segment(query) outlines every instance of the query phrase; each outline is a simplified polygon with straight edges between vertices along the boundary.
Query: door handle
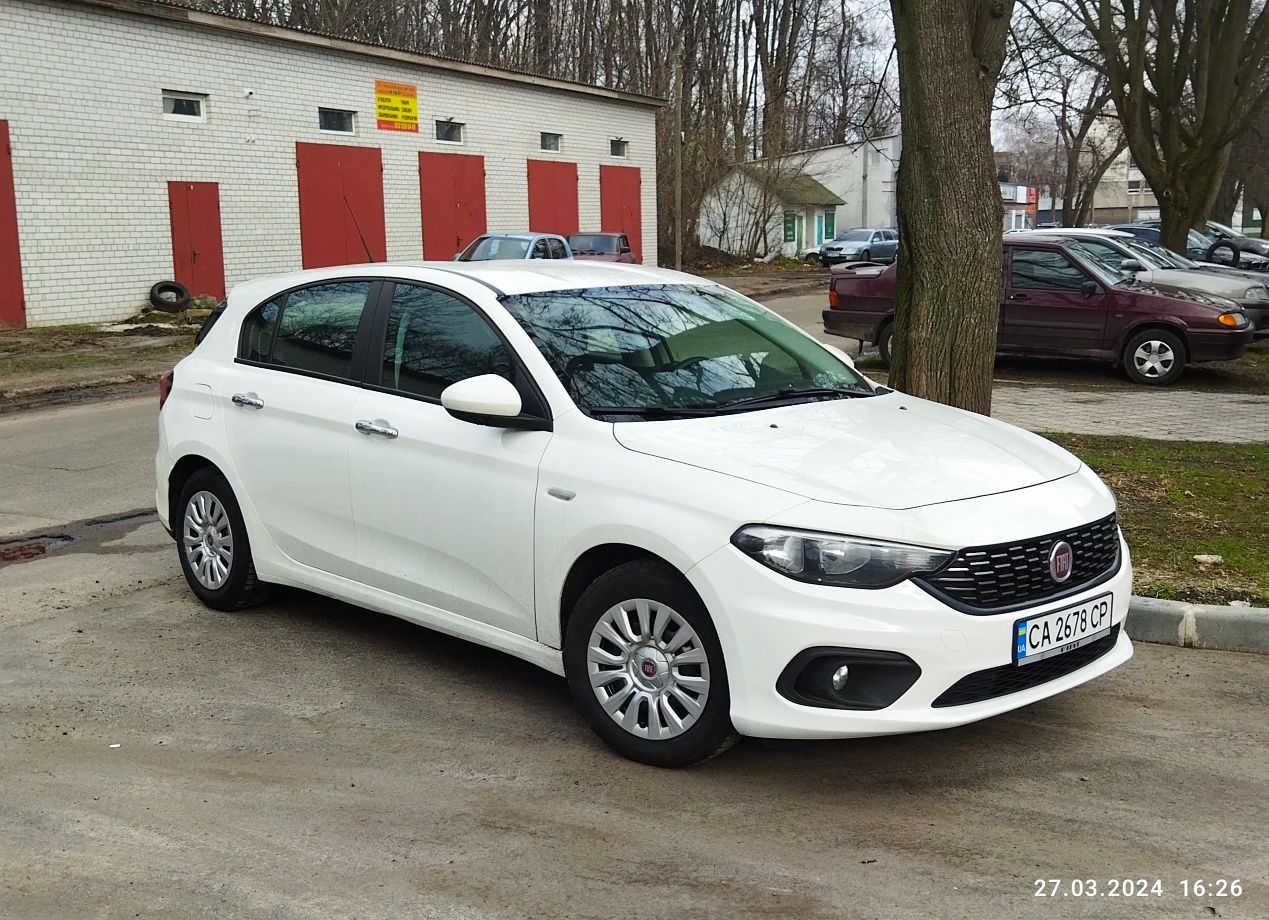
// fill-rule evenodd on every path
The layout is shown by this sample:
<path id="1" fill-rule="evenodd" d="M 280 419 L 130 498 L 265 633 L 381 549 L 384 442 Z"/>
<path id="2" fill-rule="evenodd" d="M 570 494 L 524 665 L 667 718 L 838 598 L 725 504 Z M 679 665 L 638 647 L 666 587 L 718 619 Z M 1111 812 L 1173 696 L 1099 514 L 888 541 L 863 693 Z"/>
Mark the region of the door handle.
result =
<path id="1" fill-rule="evenodd" d="M 1008 300 L 1013 301 L 1025 301 L 1030 299 L 1029 295 L 1018 293 L 1009 295 Z"/>
<path id="2" fill-rule="evenodd" d="M 357 430 L 363 433 L 377 435 L 391 439 L 397 438 L 399 433 L 397 429 L 388 425 L 381 425 L 365 419 L 356 421 L 355 426 Z"/>
<path id="3" fill-rule="evenodd" d="M 259 409 L 264 407 L 264 401 L 256 396 L 254 393 L 236 393 L 231 397 L 231 401 L 237 406 Z"/>

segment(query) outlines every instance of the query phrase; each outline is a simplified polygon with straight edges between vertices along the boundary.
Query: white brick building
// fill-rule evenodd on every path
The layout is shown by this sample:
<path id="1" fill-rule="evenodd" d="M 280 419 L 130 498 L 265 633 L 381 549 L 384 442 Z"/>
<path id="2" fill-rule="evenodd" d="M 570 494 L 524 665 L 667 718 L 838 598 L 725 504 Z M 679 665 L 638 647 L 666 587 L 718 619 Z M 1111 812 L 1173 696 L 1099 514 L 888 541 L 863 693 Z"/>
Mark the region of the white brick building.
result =
<path id="1" fill-rule="evenodd" d="M 375 259 L 447 258 L 479 230 L 625 230 L 646 263 L 656 262 L 655 99 L 274 28 L 142 0 L 0 1 L 0 323 L 42 325 L 123 318 L 145 305 L 152 283 L 175 278 L 199 293 L 217 294 L 243 279 L 316 265 Z M 377 120 L 412 90 L 417 93 L 417 131 L 389 129 Z M 217 240 L 224 272 L 216 271 Z"/>

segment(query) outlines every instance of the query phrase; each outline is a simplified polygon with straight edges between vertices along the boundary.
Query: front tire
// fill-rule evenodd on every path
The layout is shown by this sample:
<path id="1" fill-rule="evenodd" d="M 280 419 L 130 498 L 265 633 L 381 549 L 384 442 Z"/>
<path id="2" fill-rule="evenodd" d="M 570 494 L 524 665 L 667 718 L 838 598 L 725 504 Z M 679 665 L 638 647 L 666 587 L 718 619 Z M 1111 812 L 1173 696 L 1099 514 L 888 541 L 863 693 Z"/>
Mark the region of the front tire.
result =
<path id="1" fill-rule="evenodd" d="M 1130 379 L 1139 384 L 1165 386 L 1172 383 L 1181 376 L 1186 364 L 1186 351 L 1184 343 L 1175 333 L 1159 329 L 1149 329 L 1132 336 L 1125 346 L 1122 358 L 1125 370 Z"/>
<path id="2" fill-rule="evenodd" d="M 564 666 L 573 697 L 590 727 L 614 751 L 633 760 L 661 767 L 683 767 L 709 759 L 730 747 L 738 739 L 730 720 L 730 701 L 725 664 L 715 628 L 702 603 L 680 573 L 661 561 L 641 560 L 619 566 L 596 579 L 581 595 L 568 621 L 564 643 Z"/>
<path id="3" fill-rule="evenodd" d="M 177 507 L 177 519 L 172 522 L 182 569 L 192 591 L 206 606 L 223 611 L 237 610 L 265 600 L 269 587 L 257 579 L 245 525 L 240 509 L 230 485 L 218 471 L 211 467 L 203 467 L 190 476 L 182 489 Z"/>

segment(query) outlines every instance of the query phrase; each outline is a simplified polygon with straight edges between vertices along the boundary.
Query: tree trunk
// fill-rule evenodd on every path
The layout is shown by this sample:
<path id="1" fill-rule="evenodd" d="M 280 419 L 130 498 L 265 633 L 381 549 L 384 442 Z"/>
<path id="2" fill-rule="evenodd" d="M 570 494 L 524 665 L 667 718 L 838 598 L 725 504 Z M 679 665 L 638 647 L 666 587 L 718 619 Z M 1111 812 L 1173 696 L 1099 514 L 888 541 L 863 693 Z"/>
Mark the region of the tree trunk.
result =
<path id="1" fill-rule="evenodd" d="M 1002 265 L 1002 211 L 990 133 L 991 104 L 1002 61 L 1013 0 L 891 0 L 898 58 L 903 145 L 898 180 L 898 217 L 900 241 L 893 362 L 890 380 L 897 390 L 989 415 L 1001 293 Z"/>

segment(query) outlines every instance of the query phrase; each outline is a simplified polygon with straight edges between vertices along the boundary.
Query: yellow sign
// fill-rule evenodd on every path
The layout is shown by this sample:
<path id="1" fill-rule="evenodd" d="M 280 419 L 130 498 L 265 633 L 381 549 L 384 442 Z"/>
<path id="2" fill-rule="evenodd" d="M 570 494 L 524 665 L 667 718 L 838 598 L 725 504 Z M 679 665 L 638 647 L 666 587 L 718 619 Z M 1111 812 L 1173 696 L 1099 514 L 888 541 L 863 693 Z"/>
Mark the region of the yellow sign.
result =
<path id="1" fill-rule="evenodd" d="M 377 125 L 380 130 L 418 132 L 418 112 L 417 85 L 375 80 Z"/>

